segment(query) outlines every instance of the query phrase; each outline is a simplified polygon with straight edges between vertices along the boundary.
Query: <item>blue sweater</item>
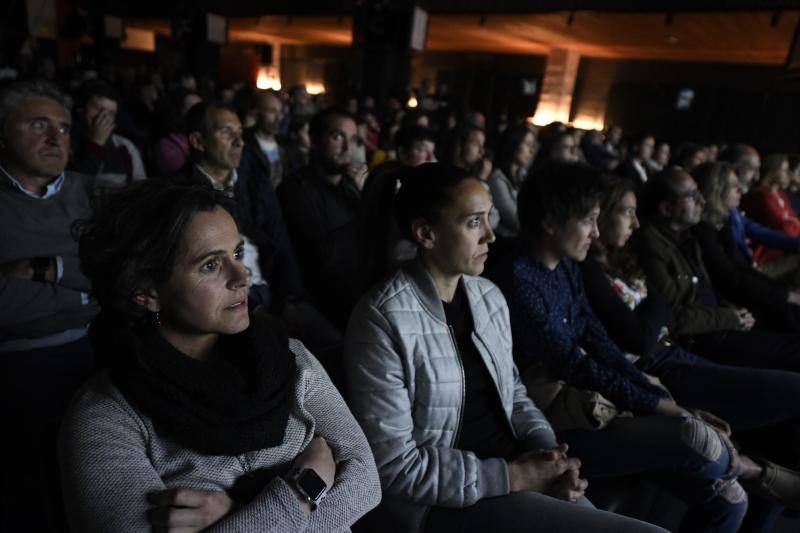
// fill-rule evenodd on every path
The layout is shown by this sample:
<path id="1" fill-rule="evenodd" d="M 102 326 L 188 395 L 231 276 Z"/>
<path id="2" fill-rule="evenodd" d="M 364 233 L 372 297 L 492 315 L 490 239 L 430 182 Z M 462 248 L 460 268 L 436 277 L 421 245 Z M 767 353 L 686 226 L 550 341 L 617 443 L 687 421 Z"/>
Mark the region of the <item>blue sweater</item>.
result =
<path id="1" fill-rule="evenodd" d="M 752 251 L 747 241 L 749 239 L 758 244 L 788 253 L 797 253 L 800 249 L 800 239 L 794 238 L 782 232 L 762 225 L 750 219 L 736 209 L 731 209 L 729 217 L 730 230 L 738 249 L 734 253 L 751 265 L 753 261 Z"/>
<path id="2" fill-rule="evenodd" d="M 624 353 L 609 337 L 601 323 L 593 313 L 584 292 L 580 274 L 576 266 L 566 258 L 552 271 L 531 257 L 523 255 L 512 262 L 506 276 L 500 282 L 509 304 L 514 342 L 515 358 L 519 367 L 524 368 L 535 362 L 542 362 L 553 378 L 563 380 L 575 387 L 599 392 L 620 408 L 639 414 L 652 413 L 659 399 L 666 395 L 663 391 L 649 382 L 646 376 L 627 359 Z"/>

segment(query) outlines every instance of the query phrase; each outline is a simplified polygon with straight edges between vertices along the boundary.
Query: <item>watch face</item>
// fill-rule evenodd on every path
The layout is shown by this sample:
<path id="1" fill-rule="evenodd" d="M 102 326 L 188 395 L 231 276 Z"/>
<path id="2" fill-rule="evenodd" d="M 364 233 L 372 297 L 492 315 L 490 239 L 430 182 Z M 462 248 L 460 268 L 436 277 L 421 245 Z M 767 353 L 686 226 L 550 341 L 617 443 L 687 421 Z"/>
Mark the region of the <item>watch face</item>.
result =
<path id="1" fill-rule="evenodd" d="M 297 480 L 298 485 L 312 501 L 317 501 L 324 494 L 327 489 L 327 486 L 321 478 L 311 469 L 306 469 L 301 474 Z"/>

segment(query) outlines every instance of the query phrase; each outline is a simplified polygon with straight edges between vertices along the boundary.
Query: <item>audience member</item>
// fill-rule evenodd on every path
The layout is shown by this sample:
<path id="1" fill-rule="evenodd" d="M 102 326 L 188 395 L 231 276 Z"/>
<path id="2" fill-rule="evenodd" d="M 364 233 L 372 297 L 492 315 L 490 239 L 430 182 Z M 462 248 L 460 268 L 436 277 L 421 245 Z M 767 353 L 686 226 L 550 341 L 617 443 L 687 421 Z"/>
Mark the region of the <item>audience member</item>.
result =
<path id="1" fill-rule="evenodd" d="M 790 200 L 785 191 L 789 186 L 790 180 L 788 157 L 784 154 L 773 154 L 764 158 L 760 172 L 760 181 L 755 185 L 751 189 L 743 199 L 743 207 L 751 219 L 768 227 L 782 232 L 791 237 L 796 238 L 800 237 L 800 219 L 797 213 L 792 209 Z M 761 245 L 757 245 L 754 250 L 754 254 L 758 261 L 766 262 L 782 256 L 780 251 L 767 249 Z M 796 263 L 800 267 L 800 258 Z"/>
<path id="2" fill-rule="evenodd" d="M 679 145 L 672 157 L 672 164 L 677 166 L 690 173 L 698 166 L 706 162 L 707 154 L 704 146 L 697 143 L 684 143 Z"/>
<path id="3" fill-rule="evenodd" d="M 636 242 L 638 257 L 650 284 L 662 294 L 670 305 L 675 317 L 674 335 L 681 344 L 691 346 L 693 351 L 718 363 L 756 368 L 772 368 L 796 371 L 800 370 L 800 335 L 754 330 L 755 319 L 749 309 L 732 305 L 718 295 L 703 261 L 698 243 L 689 230 L 700 221 L 705 201 L 691 176 L 679 167 L 671 167 L 647 181 L 643 192 L 640 210 L 647 223 L 638 233 Z"/>
<path id="4" fill-rule="evenodd" d="M 776 261 L 772 250 L 778 250 L 789 256 L 798 254 L 800 250 L 800 238 L 794 238 L 781 231 L 766 227 L 754 221 L 738 209 L 730 209 L 730 224 L 736 247 L 727 251 L 735 259 L 741 262 L 746 259 L 752 264 L 757 264 L 764 273 L 773 278 L 780 278 L 794 272 L 794 268 L 790 263 L 787 269 L 780 260 Z M 752 183 L 758 180 L 760 161 L 759 153 L 749 145 L 735 144 L 726 148 L 720 155 L 720 161 L 730 163 L 739 181 L 739 187 L 742 194 L 750 189 Z M 766 252 L 773 256 L 773 261 L 764 262 L 761 254 L 753 251 L 752 244 L 761 252 Z"/>
<path id="5" fill-rule="evenodd" d="M 253 164 L 259 165 L 261 178 L 269 180 L 273 189 L 277 189 L 283 179 L 285 170 L 288 166 L 287 157 L 284 147 L 279 144 L 277 135 L 283 112 L 283 104 L 278 94 L 271 91 L 261 91 L 256 94 L 256 101 L 257 119 L 254 127 L 245 130 L 244 137 L 246 158 L 253 158 Z"/>
<path id="6" fill-rule="evenodd" d="M 492 170 L 492 161 L 485 157 L 485 131 L 469 123 L 465 123 L 457 128 L 454 132 L 446 149 L 445 162 L 466 170 L 483 182 L 487 181 Z"/>
<path id="7" fill-rule="evenodd" d="M 244 263 L 250 275 L 249 295 L 251 300 L 283 319 L 291 334 L 298 337 L 318 353 L 334 379 L 338 381 L 339 373 L 331 358 L 341 346 L 341 334 L 311 306 L 306 303 L 308 297 L 304 289 L 277 197 L 271 186 L 265 170 L 252 156 L 243 157 L 242 127 L 232 108 L 222 103 L 200 103 L 190 111 L 187 122 L 194 164 L 187 177 L 193 183 L 208 185 L 236 200 L 240 231 L 243 237 L 246 253 Z"/>
<path id="8" fill-rule="evenodd" d="M 489 178 L 489 185 L 494 205 L 497 209 L 500 216 L 500 220 L 496 230 L 498 236 L 509 239 L 515 237 L 519 231 L 519 221 L 517 215 L 517 197 L 519 189 L 527 175 L 536 153 L 536 140 L 532 131 L 526 126 L 521 125 L 508 128 L 500 136 L 494 169 Z"/>
<path id="9" fill-rule="evenodd" d="M 74 220 L 87 215 L 94 182 L 90 177 L 65 170 L 70 147 L 70 113 L 66 97 L 51 85 L 44 82 L 17 82 L 6 86 L 0 93 L 0 225 L 3 229 L 0 239 L 0 376 L 3 420 L 12 433 L 3 439 L 3 453 L 9 460 L 4 468 L 0 528 L 5 531 L 59 531 L 63 530 L 56 457 L 56 433 L 63 413 L 71 397 L 92 370 L 91 347 L 86 336 L 86 326 L 98 311 L 89 297 L 89 282 L 79 268 L 77 243 L 69 232 Z"/>
<path id="10" fill-rule="evenodd" d="M 596 223 L 599 212 L 600 188 L 598 172 L 579 164 L 552 163 L 531 176 L 520 194 L 520 253 L 508 263 L 500 278 L 509 305 L 515 357 L 532 398 L 543 398 L 551 386 L 541 384 L 559 380 L 569 387 L 595 392 L 632 417 L 596 416 L 598 411 L 588 411 L 585 420 L 559 418 L 555 428 L 559 440 L 566 443 L 582 462 L 582 472 L 590 479 L 598 477 L 642 475 L 681 498 L 690 507 L 679 528 L 683 531 L 738 531 L 747 507 L 747 496 L 736 479 L 736 473 L 748 478 L 760 475 L 760 467 L 744 457 L 739 458 L 724 433 L 715 431 L 716 417 L 700 413 L 694 416 L 673 400 L 668 391 L 641 372 L 611 340 L 588 305 L 576 263 L 584 260 L 592 242 L 599 236 Z M 552 395 L 541 407 L 547 415 L 559 404 Z"/>
<path id="11" fill-rule="evenodd" d="M 364 187 L 358 222 L 358 240 L 360 271 L 363 290 L 367 290 L 384 276 L 395 270 L 404 262 L 416 256 L 416 244 L 403 237 L 391 213 L 391 209 L 397 189 L 398 177 L 407 172 L 408 168 L 435 161 L 435 146 L 432 133 L 427 129 L 415 126 L 400 129 L 396 136 L 398 160 L 388 161 L 376 167 L 370 172 Z"/>
<path id="12" fill-rule="evenodd" d="M 548 422 L 527 396 L 512 359 L 510 326 L 504 298 L 495 285 L 479 277 L 494 237 L 489 221 L 491 198 L 479 180 L 463 170 L 446 164 L 428 163 L 404 173 L 394 207 L 399 228 L 418 245 L 418 258 L 406 264 L 361 299 L 350 320 L 346 337 L 346 364 L 351 405 L 370 442 L 377 463 L 385 497 L 378 511 L 381 531 L 477 532 L 482 531 L 655 531 L 659 528 L 593 509 L 583 496 L 587 483 L 580 478 L 580 460 L 566 457 L 567 447 L 558 443 Z"/>
<path id="13" fill-rule="evenodd" d="M 645 163 L 651 159 L 655 143 L 654 137 L 649 134 L 643 134 L 632 139 L 630 156 L 624 164 L 620 168 L 618 172 L 620 176 L 631 180 L 640 185 L 645 183 L 648 178 L 648 171 Z"/>
<path id="14" fill-rule="evenodd" d="M 758 182 L 759 176 L 759 169 L 761 165 L 760 155 L 753 147 L 745 144 L 736 143 L 726 147 L 719 155 L 719 160 L 731 163 L 740 182 L 742 193 L 746 194 L 754 183 Z"/>
<path id="15" fill-rule="evenodd" d="M 651 159 L 645 160 L 645 165 L 649 175 L 653 175 L 663 170 L 668 165 L 671 156 L 670 151 L 670 145 L 664 141 L 660 141 L 656 143 Z"/>
<path id="16" fill-rule="evenodd" d="M 284 172 L 284 176 L 290 176 L 295 174 L 303 167 L 308 165 L 310 160 L 310 151 L 311 145 L 309 131 L 309 121 L 304 118 L 298 118 L 290 123 L 287 141 L 286 152 L 286 162 L 287 166 Z"/>
<path id="17" fill-rule="evenodd" d="M 296 174 L 285 179 L 278 190 L 291 240 L 295 250 L 305 286 L 311 294 L 313 304 L 332 322 L 343 330 L 350 312 L 359 296 L 356 219 L 360 202 L 360 196 L 367 174 L 366 166 L 352 163 L 351 154 L 357 135 L 355 120 L 344 112 L 329 108 L 313 116 L 310 126 L 311 148 L 310 163 Z"/>
<path id="18" fill-rule="evenodd" d="M 617 125 L 610 125 L 605 134 L 605 141 L 603 146 L 607 153 L 619 161 L 621 161 L 625 159 L 622 149 L 623 132 L 622 128 Z"/>
<path id="19" fill-rule="evenodd" d="M 737 432 L 737 439 L 749 452 L 794 465 L 799 462 L 792 427 L 800 417 L 800 410 L 793 412 L 797 401 L 790 398 L 800 393 L 800 373 L 718 365 L 679 347 L 669 335 L 674 322 L 669 306 L 655 289 L 647 284 L 644 274 L 627 244 L 632 234 L 638 229 L 636 185 L 626 180 L 615 178 L 605 181 L 598 221 L 599 239 L 593 240 L 587 259 L 580 264 L 583 282 L 589 303 L 611 338 L 622 350 L 635 355 L 637 368 L 658 377 L 681 404 L 713 412 L 721 417 Z M 745 485 L 751 497 L 742 531 L 770 531 L 772 522 L 780 515 L 782 507 L 759 495 L 775 492 L 765 486 L 780 475 L 794 476 L 780 467 L 765 463 L 760 485 Z"/>
<path id="20" fill-rule="evenodd" d="M 791 332 L 800 332 L 800 291 L 794 286 L 774 280 L 756 268 L 746 243 L 743 251 L 736 241 L 730 223 L 732 210 L 738 209 L 741 196 L 740 185 L 728 162 L 705 163 L 693 171 L 694 178 L 706 202 L 700 221 L 692 230 L 697 238 L 702 251 L 704 263 L 716 288 L 725 299 L 753 310 L 758 321 L 768 324 L 773 328 Z M 777 261 L 786 265 L 786 258 L 771 262 L 770 267 L 774 272 Z M 793 261 L 798 256 L 791 256 Z"/>
<path id="21" fill-rule="evenodd" d="M 91 81 L 81 88 L 76 102 L 74 135 L 72 141 L 72 153 L 69 165 L 71 170 L 93 176 L 104 186 L 115 186 L 146 178 L 146 173 L 140 152 L 132 142 L 126 138 L 114 133 L 116 116 L 119 104 L 119 98 L 114 90 L 103 81 Z"/>
<path id="22" fill-rule="evenodd" d="M 604 171 L 611 171 L 618 166 L 619 160 L 615 158 L 603 148 L 603 138 L 601 132 L 595 130 L 591 130 L 586 133 L 581 140 L 579 146 L 587 163 L 599 170 Z M 549 143 L 543 143 L 549 146 Z"/>
<path id="23" fill-rule="evenodd" d="M 283 531 L 312 530 L 343 531 L 381 500 L 379 482 L 367 440 L 323 369 L 299 341 L 289 339 L 279 325 L 265 315 L 249 314 L 247 292 L 249 274 L 243 262 L 246 252 L 228 201 L 210 188 L 147 181 L 108 197 L 80 228 L 80 259 L 103 311 L 91 326 L 91 339 L 104 370 L 80 390 L 65 418 L 60 440 L 61 469 L 70 525 L 74 531 L 144 531 L 178 528 L 213 531 L 251 531 L 268 527 Z"/>
<path id="24" fill-rule="evenodd" d="M 161 127 L 161 136 L 155 144 L 153 152 L 155 162 L 156 176 L 161 177 L 169 177 L 186 173 L 190 160 L 190 148 L 185 129 L 185 117 L 189 110 L 203 99 L 196 93 L 189 93 L 182 89 L 173 91 L 168 100 L 166 107 L 163 111 L 163 121 Z"/>
<path id="25" fill-rule="evenodd" d="M 541 130 L 540 141 L 540 145 L 535 162 L 535 169 L 545 165 L 551 162 L 574 162 L 579 160 L 579 147 L 573 135 L 566 131 L 562 131 L 545 128 Z M 617 165 L 609 163 L 607 167 L 612 168 Z"/>
<path id="26" fill-rule="evenodd" d="M 791 206 L 796 213 L 800 213 L 800 154 L 789 154 L 788 156 L 790 177 L 789 181 L 789 185 L 785 191 L 789 197 Z"/>

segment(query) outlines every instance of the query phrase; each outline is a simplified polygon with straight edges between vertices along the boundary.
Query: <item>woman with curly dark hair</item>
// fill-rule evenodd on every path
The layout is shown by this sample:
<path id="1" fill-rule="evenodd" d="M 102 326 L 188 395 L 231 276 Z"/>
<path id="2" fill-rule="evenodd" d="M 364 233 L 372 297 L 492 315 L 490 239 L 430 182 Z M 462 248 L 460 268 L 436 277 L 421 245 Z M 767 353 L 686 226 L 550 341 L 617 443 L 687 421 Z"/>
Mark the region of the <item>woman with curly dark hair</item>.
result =
<path id="1" fill-rule="evenodd" d="M 321 366 L 299 341 L 289 339 L 273 319 L 248 309 L 249 274 L 243 263 L 244 245 L 228 202 L 211 188 L 146 181 L 100 200 L 92 218 L 75 228 L 80 240 L 81 265 L 103 310 L 90 328 L 90 337 L 104 369 L 77 394 L 64 421 L 60 441 L 61 470 L 68 517 L 74 531 L 145 531 L 181 527 L 189 531 L 273 531 L 344 530 L 379 501 L 380 493 L 374 462 L 363 434 Z"/>

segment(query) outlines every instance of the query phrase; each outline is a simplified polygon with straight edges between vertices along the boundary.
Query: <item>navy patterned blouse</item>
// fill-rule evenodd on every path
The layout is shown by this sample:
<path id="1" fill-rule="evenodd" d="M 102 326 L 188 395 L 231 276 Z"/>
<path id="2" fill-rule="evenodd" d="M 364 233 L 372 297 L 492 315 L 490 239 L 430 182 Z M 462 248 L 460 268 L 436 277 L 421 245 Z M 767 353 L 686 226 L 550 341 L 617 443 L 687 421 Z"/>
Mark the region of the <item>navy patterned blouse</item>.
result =
<path id="1" fill-rule="evenodd" d="M 667 395 L 661 389 L 651 384 L 645 375 L 626 358 L 624 353 L 609 337 L 601 323 L 592 311 L 585 295 L 579 271 L 574 263 L 566 258 L 552 271 L 531 256 L 521 256 L 513 261 L 504 279 L 498 279 L 509 304 L 514 342 L 515 359 L 522 370 L 534 362 L 541 362 L 553 377 L 565 381 L 575 387 L 598 392 L 613 402 L 618 408 L 640 414 L 652 413 L 659 399 Z"/>

